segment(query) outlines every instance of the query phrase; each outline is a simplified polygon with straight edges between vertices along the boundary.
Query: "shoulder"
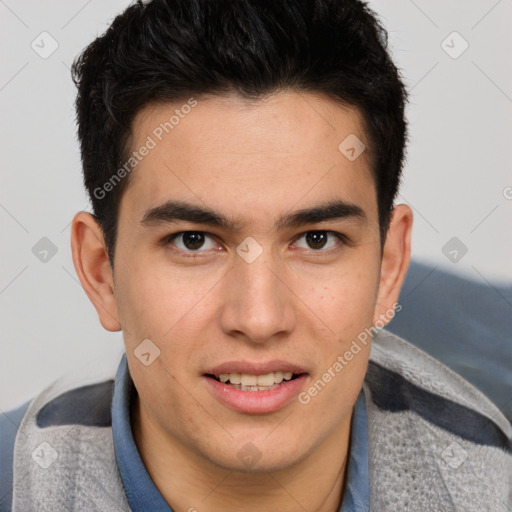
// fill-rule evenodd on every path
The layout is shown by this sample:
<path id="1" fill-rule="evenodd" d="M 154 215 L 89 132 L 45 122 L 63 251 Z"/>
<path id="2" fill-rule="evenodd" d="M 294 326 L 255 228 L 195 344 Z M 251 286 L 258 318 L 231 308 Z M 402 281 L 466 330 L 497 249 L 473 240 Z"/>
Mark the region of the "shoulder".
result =
<path id="1" fill-rule="evenodd" d="M 500 447 L 512 452 L 512 426 L 500 410 L 481 392 L 462 377 L 437 360 L 405 340 L 383 329 L 375 337 L 372 343 L 371 356 L 366 381 L 372 393 L 372 399 L 380 408 L 392 412 L 408 410 L 412 411 L 431 423 L 473 442 Z"/>
<path id="2" fill-rule="evenodd" d="M 438 361 L 404 340 L 382 329 L 372 341 L 371 356 L 363 388 L 366 396 L 368 427 L 371 496 L 378 510 L 409 510 L 412 502 L 416 504 L 416 510 L 506 510 L 512 495 L 512 425 L 489 399 L 464 379 Z"/>
<path id="3" fill-rule="evenodd" d="M 486 394 L 502 411 L 508 420 L 512 422 L 512 374 L 510 370 L 512 363 L 512 352 L 510 342 L 512 323 L 510 308 L 512 304 L 512 283 L 504 280 L 491 283 L 474 273 L 475 280 L 469 275 L 458 275 L 443 269 L 412 261 L 398 300 L 402 308 L 385 329 L 403 338 L 441 361 Z"/>
<path id="4" fill-rule="evenodd" d="M 111 423 L 111 407 L 114 384 L 114 378 L 103 373 L 82 373 L 78 371 L 73 374 L 63 376 L 35 396 L 29 401 L 14 409 L 0 414 L 0 512 L 11 512 L 13 496 L 13 468 L 19 466 L 16 456 L 16 450 L 23 445 L 37 433 L 46 431 L 59 432 L 58 427 L 66 427 L 61 431 L 66 432 L 70 425 L 81 425 L 91 427 L 109 427 Z M 30 456 L 25 463 L 30 465 Z"/>
<path id="5" fill-rule="evenodd" d="M 0 508 L 0 512 L 8 512 L 11 510 L 12 490 L 13 459 L 14 445 L 19 426 L 28 408 L 30 401 L 29 401 L 17 407 L 6 412 L 0 412 Z"/>

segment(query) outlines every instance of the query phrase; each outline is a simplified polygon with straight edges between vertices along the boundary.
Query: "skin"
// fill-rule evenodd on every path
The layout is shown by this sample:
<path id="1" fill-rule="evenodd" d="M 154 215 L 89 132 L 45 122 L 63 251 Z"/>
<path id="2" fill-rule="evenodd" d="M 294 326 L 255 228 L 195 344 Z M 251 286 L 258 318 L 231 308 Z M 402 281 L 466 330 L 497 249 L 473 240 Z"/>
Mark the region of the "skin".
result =
<path id="1" fill-rule="evenodd" d="M 376 189 L 370 170 L 369 150 L 350 162 L 337 147 L 352 132 L 369 147 L 358 112 L 324 97 L 308 93 L 282 92 L 253 103 L 233 95 L 199 98 L 197 106 L 138 164 L 121 202 L 113 273 L 109 264 L 101 230 L 88 212 L 77 212 L 72 225 L 72 250 L 76 271 L 106 330 L 123 332 L 129 369 L 138 394 L 131 412 L 133 435 L 149 474 L 174 511 L 222 512 L 235 504 L 239 510 L 337 511 L 344 491 L 353 406 L 360 391 L 368 363 L 369 343 L 305 406 L 295 399 L 275 413 L 247 414 L 231 410 L 215 398 L 204 384 L 203 374 L 208 367 L 232 360 L 264 361 L 280 359 L 302 365 L 309 374 L 303 390 L 307 390 L 347 350 L 358 334 L 394 309 L 409 264 L 412 211 L 407 205 L 396 205 L 381 258 Z M 173 198 L 208 207 L 240 222 L 236 232 L 184 221 L 151 226 L 140 224 L 146 210 Z M 334 199 L 340 199 L 361 206 L 367 219 L 343 218 L 279 230 L 273 225 L 277 216 Z M 132 127 L 132 148 L 139 148 L 157 126 L 182 104 L 149 105 L 139 112 Z M 165 236 L 186 231 L 202 231 L 208 235 L 194 258 L 183 254 L 193 252 L 183 237 L 162 245 Z M 247 236 L 255 239 L 264 250 L 250 265 L 235 250 Z M 133 352 L 148 337 L 161 352 L 150 366 L 143 365 Z M 349 238 L 347 244 L 330 234 L 324 245 L 308 245 L 307 233 L 311 231 L 338 232 Z M 261 458 L 250 467 L 236 455 L 250 441 Z"/>

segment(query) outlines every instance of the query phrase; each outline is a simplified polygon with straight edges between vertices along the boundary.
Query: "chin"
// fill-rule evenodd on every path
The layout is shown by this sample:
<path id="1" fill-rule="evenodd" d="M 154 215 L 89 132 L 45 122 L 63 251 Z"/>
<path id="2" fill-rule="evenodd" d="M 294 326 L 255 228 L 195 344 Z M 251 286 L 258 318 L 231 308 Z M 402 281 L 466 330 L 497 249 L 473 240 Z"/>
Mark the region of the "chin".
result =
<path id="1" fill-rule="evenodd" d="M 229 471 L 250 474 L 261 474 L 286 470 L 299 464 L 313 451 L 314 446 L 305 448 L 304 443 L 299 442 L 284 446 L 282 440 L 275 440 L 265 439 L 263 435 L 260 440 L 250 441 L 251 440 L 236 441 L 230 446 L 219 447 L 218 451 L 211 453 L 212 445 L 209 446 L 209 453 L 204 454 L 213 464 Z"/>

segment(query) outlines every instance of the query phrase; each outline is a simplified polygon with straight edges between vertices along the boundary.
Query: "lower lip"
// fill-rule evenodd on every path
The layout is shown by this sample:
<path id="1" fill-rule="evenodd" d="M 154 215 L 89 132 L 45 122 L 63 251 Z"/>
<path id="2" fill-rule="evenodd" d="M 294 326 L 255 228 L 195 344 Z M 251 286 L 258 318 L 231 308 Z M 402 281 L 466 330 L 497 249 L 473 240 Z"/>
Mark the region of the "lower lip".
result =
<path id="1" fill-rule="evenodd" d="M 284 381 L 276 388 L 264 391 L 243 391 L 232 387 L 209 377 L 203 376 L 209 389 L 219 401 L 228 407 L 236 411 L 248 414 L 260 414 L 271 413 L 280 410 L 297 397 L 307 378 L 307 374 L 303 374 L 295 379 L 288 381 Z"/>

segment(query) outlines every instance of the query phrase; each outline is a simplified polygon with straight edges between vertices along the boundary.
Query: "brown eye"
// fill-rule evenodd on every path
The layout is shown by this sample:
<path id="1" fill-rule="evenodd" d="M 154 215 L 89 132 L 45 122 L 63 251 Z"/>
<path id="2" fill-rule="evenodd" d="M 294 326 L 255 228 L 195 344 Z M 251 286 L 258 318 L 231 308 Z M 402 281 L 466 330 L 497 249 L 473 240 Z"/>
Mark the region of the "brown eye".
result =
<path id="1" fill-rule="evenodd" d="M 205 237 L 203 233 L 199 232 L 187 232 L 182 235 L 183 237 L 183 243 L 186 248 L 191 250 L 195 250 L 200 249 L 204 242 Z"/>
<path id="2" fill-rule="evenodd" d="M 209 235 L 203 232 L 197 231 L 186 231 L 177 233 L 167 236 L 164 240 L 164 244 L 172 244 L 179 250 L 184 253 L 199 252 L 205 252 L 217 246 Z"/>
<path id="3" fill-rule="evenodd" d="M 304 239 L 307 245 L 300 248 L 311 249 L 318 252 L 326 252 L 330 249 L 343 245 L 345 239 L 343 235 L 339 233 L 328 231 L 310 231 L 300 236 L 298 240 Z M 334 238 L 333 242 L 330 242 L 330 238 Z"/>
<path id="4" fill-rule="evenodd" d="M 306 234 L 306 240 L 309 246 L 314 249 L 322 249 L 325 245 L 327 240 L 327 236 L 326 232 L 310 232 Z"/>

